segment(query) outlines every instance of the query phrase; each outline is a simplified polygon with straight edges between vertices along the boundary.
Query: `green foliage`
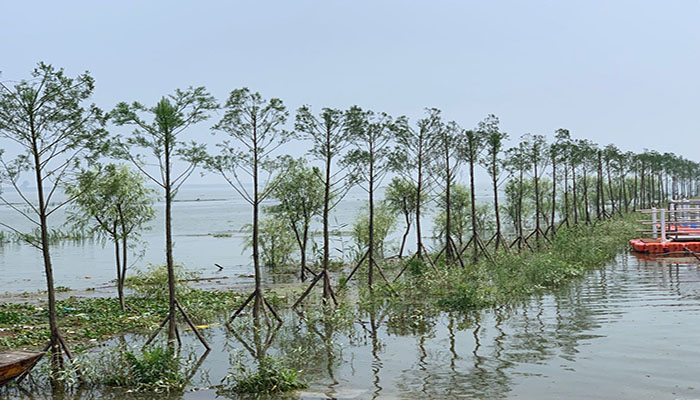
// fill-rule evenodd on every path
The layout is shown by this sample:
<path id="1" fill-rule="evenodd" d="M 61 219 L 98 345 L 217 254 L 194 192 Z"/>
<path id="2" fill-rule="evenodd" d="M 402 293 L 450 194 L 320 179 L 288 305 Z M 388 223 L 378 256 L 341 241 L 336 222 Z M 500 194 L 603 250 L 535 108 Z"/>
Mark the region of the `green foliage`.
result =
<path id="1" fill-rule="evenodd" d="M 468 241 L 471 236 L 471 203 L 469 191 L 467 187 L 459 184 L 452 185 L 450 200 L 450 225 L 451 235 L 460 248 Z M 492 210 L 489 205 L 477 205 L 476 212 L 477 232 L 482 236 L 486 236 L 486 233 L 493 229 Z M 434 215 L 434 235 L 439 239 L 440 243 L 444 243 L 444 238 L 446 222 L 446 198 L 443 193 L 439 199 L 439 212 Z"/>
<path id="2" fill-rule="evenodd" d="M 100 361 L 101 368 L 101 381 L 106 385 L 127 388 L 138 391 L 169 392 L 173 391 L 180 392 L 184 390 L 187 381 L 181 367 L 181 361 L 172 348 L 165 346 L 157 346 L 145 349 L 139 354 L 133 352 L 120 345 Z"/>
<path id="3" fill-rule="evenodd" d="M 191 88 L 184 90 L 177 89 L 172 95 L 163 98 L 153 107 L 147 107 L 137 101 L 132 103 L 120 102 L 109 114 L 115 124 L 134 126 L 133 132 L 125 141 L 120 139 L 116 141 L 113 150 L 116 155 L 129 160 L 160 187 L 171 187 L 175 190 L 190 176 L 197 164 L 201 163 L 206 157 L 204 146 L 192 142 L 188 143 L 180 139 L 181 134 L 190 126 L 203 121 L 209 118 L 209 112 L 218 108 L 216 101 L 203 87 Z M 156 158 L 163 174 L 157 177 L 148 173 L 143 168 L 145 154 L 139 154 L 141 148 Z M 170 172 L 174 179 L 165 175 L 165 167 L 176 157 L 185 162 L 187 166 L 183 173 Z M 143 119 L 142 115 L 152 116 L 152 122 Z"/>
<path id="4" fill-rule="evenodd" d="M 136 292 L 140 296 L 163 300 L 168 298 L 169 294 L 168 287 L 168 273 L 167 266 L 149 264 L 145 271 L 140 270 L 136 270 L 134 274 L 126 279 L 124 286 Z M 186 269 L 184 266 L 175 264 L 174 267 L 174 272 L 176 283 L 176 293 L 180 296 L 187 296 L 193 289 L 186 281 L 196 279 L 200 273 Z"/>
<path id="5" fill-rule="evenodd" d="M 460 268 L 440 269 L 439 274 L 406 274 L 404 282 L 394 285 L 404 299 L 410 298 L 417 302 L 432 302 L 442 309 L 463 311 L 519 301 L 535 294 L 558 287 L 584 275 L 587 270 L 599 267 L 611 259 L 626 246 L 629 239 L 635 236 L 638 225 L 635 220 L 639 216 L 632 214 L 625 218 L 612 219 L 593 225 L 559 229 L 551 244 L 543 244 L 539 251 L 508 252 L 493 253 L 491 259 L 483 258 L 475 265 L 467 265 L 465 269 Z"/>
<path id="6" fill-rule="evenodd" d="M 520 213 L 524 227 L 530 227 L 534 225 L 534 220 L 536 211 L 534 178 L 530 178 L 524 177 L 521 185 L 518 179 L 512 179 L 506 184 L 505 191 L 505 204 L 503 207 L 514 229 L 517 230 L 518 220 L 518 213 Z M 541 214 L 540 218 L 547 225 L 551 217 L 551 200 L 552 184 L 551 180 L 543 178 L 539 178 L 538 186 L 539 184 Z M 563 202 L 559 201 L 559 205 L 563 207 Z"/>
<path id="7" fill-rule="evenodd" d="M 221 154 L 207 158 L 207 168 L 219 174 L 250 204 L 259 203 L 271 194 L 272 186 L 259 187 L 258 175 L 264 171 L 273 176 L 279 171 L 279 164 L 270 156 L 273 151 L 294 138 L 294 133 L 287 131 L 283 128 L 289 114 L 281 99 L 275 98 L 266 101 L 258 92 L 252 92 L 247 88 L 232 90 L 226 103 L 224 117 L 211 129 L 225 134 L 241 146 L 236 146 L 228 140 L 224 140 L 217 144 Z M 256 186 L 251 193 L 238 177 L 242 172 L 252 177 Z"/>
<path id="8" fill-rule="evenodd" d="M 294 232 L 300 251 L 304 251 L 306 247 L 304 240 L 308 238 L 308 233 L 312 219 L 322 214 L 324 202 L 324 187 L 321 180 L 319 168 L 309 167 L 304 159 L 295 159 L 287 158 L 283 166 L 284 173 L 279 175 L 270 185 L 274 188 L 271 195 L 279 204 L 268 207 L 268 211 L 277 218 L 286 222 L 288 228 Z"/>
<path id="9" fill-rule="evenodd" d="M 273 217 L 264 217 L 260 220 L 259 229 L 259 238 L 260 253 L 262 264 L 267 266 L 274 267 L 283 266 L 289 263 L 296 248 L 296 243 L 293 235 L 287 223 L 281 219 Z M 244 243 L 244 250 L 252 248 L 253 244 L 253 239 L 252 234 Z M 246 224 L 243 228 L 245 232 L 252 233 L 252 224 Z"/>
<path id="10" fill-rule="evenodd" d="M 103 167 L 84 171 L 77 177 L 75 184 L 66 187 L 66 194 L 75 197 L 75 201 L 70 218 L 80 230 L 86 229 L 108 239 L 121 239 L 125 237 L 137 237 L 144 225 L 155 217 L 155 212 L 153 208 L 154 198 L 154 191 L 146 188 L 143 177 L 123 165 L 109 164 Z"/>
<path id="11" fill-rule="evenodd" d="M 396 220 L 396 215 L 386 203 L 382 202 L 375 206 L 374 211 L 374 237 L 375 251 L 380 257 L 384 257 L 386 244 L 385 241 L 388 235 L 394 227 Z M 369 210 L 366 204 L 354 222 L 351 235 L 357 247 L 358 253 L 362 253 L 369 247 Z"/>
<path id="12" fill-rule="evenodd" d="M 229 391 L 241 393 L 269 394 L 286 392 L 307 387 L 306 383 L 301 380 L 300 371 L 285 366 L 280 360 L 267 356 L 260 360 L 257 372 L 249 372 L 247 367 L 239 363 L 237 373 L 230 374 L 224 379 Z"/>
<path id="13" fill-rule="evenodd" d="M 396 214 L 400 213 L 408 215 L 412 217 L 415 213 L 417 202 L 417 187 L 413 182 L 399 177 L 394 177 L 389 185 L 387 186 L 384 200 L 389 208 Z M 424 196 L 422 196 L 421 202 L 425 202 Z"/>
<path id="14" fill-rule="evenodd" d="M 149 297 L 126 296 L 126 311 L 122 311 L 118 300 L 114 298 L 71 298 L 57 302 L 57 314 L 64 338 L 69 342 L 92 343 L 108 339 L 119 333 L 132 332 L 149 332 L 155 328 L 168 313 L 168 303 L 162 299 Z M 14 348 L 26 347 L 38 349 L 44 346 L 49 336 L 46 309 L 29 303 L 0 303 L 0 327 L 4 333 L 0 337 L 0 351 Z M 235 293 L 210 290 L 191 289 L 178 299 L 195 323 L 209 323 L 222 314 L 230 311 L 244 300 Z"/>

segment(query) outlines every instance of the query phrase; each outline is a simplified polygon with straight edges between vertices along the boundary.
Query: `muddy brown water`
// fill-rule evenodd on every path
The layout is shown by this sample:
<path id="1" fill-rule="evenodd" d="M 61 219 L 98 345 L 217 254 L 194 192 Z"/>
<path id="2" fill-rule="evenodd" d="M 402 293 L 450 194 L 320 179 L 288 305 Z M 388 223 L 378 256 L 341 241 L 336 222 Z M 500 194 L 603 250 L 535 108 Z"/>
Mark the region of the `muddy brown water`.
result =
<path id="1" fill-rule="evenodd" d="M 214 349 L 200 360 L 202 349 L 196 346 L 191 332 L 183 335 L 191 351 L 191 367 L 200 361 L 187 392 L 181 395 L 133 394 L 118 390 L 101 391 L 87 389 L 71 393 L 65 398 L 168 398 L 199 399 L 237 397 L 217 394 L 216 387 L 238 362 L 246 368 L 255 368 L 255 355 L 271 337 L 269 348 L 263 351 L 269 355 L 292 354 L 298 365 L 304 368 L 309 387 L 285 398 L 386 399 L 460 398 L 487 399 L 700 399 L 699 368 L 700 340 L 697 330 L 700 313 L 700 270 L 697 263 L 686 260 L 653 261 L 622 252 L 614 262 L 557 292 L 534 298 L 520 305 L 466 313 L 421 313 L 414 311 L 390 311 L 381 307 L 367 307 L 354 318 L 339 324 L 315 322 L 291 312 L 285 312 L 283 326 L 277 331 L 254 331 L 241 324 L 235 335 L 221 326 L 204 329 Z M 4 392 L 7 397 L 24 398 L 28 393 Z M 142 343 L 142 336 L 124 337 L 127 342 Z"/>

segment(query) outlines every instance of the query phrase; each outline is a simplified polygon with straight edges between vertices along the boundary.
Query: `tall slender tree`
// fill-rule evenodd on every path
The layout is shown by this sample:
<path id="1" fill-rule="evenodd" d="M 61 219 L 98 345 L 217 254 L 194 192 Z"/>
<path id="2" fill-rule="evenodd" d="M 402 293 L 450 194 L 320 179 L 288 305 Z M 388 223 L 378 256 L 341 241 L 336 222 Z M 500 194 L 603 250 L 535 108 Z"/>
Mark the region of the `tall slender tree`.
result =
<path id="1" fill-rule="evenodd" d="M 178 89 L 172 94 L 162 98 L 154 107 L 148 107 L 136 101 L 131 104 L 123 102 L 118 104 L 110 114 L 114 123 L 119 126 L 134 126 L 132 134 L 124 139 L 118 139 L 116 151 L 117 155 L 130 161 L 148 178 L 163 190 L 165 206 L 165 252 L 168 275 L 169 310 L 168 315 L 161 326 L 153 335 L 151 341 L 167 321 L 168 325 L 168 345 L 173 348 L 177 334 L 176 311 L 179 310 L 204 346 L 210 348 L 205 339 L 201 336 L 176 298 L 173 249 L 172 214 L 172 203 L 180 187 L 206 158 L 205 146 L 194 142 L 185 142 L 182 138 L 183 134 L 194 125 L 209 118 L 209 112 L 218 108 L 216 101 L 203 87 L 191 88 L 183 90 Z M 146 162 L 150 158 L 156 161 L 157 168 L 154 172 Z M 181 161 L 183 167 L 175 172 L 175 160 Z"/>
<path id="2" fill-rule="evenodd" d="M 475 130 L 463 130 L 461 137 L 462 141 L 461 146 L 461 155 L 468 165 L 469 171 L 469 183 L 471 202 L 471 212 L 472 236 L 467 245 L 471 244 L 473 249 L 472 260 L 475 263 L 478 259 L 480 251 L 487 252 L 479 236 L 477 228 L 475 190 L 475 167 L 484 148 L 485 134 L 486 126 L 492 123 L 492 119 L 489 115 L 487 118 L 479 123 L 479 127 Z"/>
<path id="3" fill-rule="evenodd" d="M 72 360 L 70 351 L 59 329 L 57 318 L 51 244 L 49 239 L 50 217 L 65 205 L 73 201 L 75 197 L 60 198 L 61 189 L 81 164 L 89 164 L 105 150 L 106 132 L 103 128 L 103 113 L 93 104 L 87 104 L 94 90 L 94 79 L 86 72 L 73 78 L 66 75 L 63 70 L 40 62 L 33 71 L 29 80 L 22 80 L 17 83 L 0 82 L 0 138 L 2 142 L 0 149 L 0 179 L 10 184 L 22 200 L 20 206 L 0 193 L 0 201 L 39 230 L 39 237 L 21 232 L 19 227 L 0 220 L 0 225 L 19 234 L 42 253 L 44 273 L 47 287 L 49 330 L 49 343 L 46 348 L 51 350 L 53 378 L 62 364 L 62 350 Z M 32 200 L 29 191 L 17 183 L 24 176 L 31 176 L 36 186 L 36 198 Z"/>
<path id="4" fill-rule="evenodd" d="M 346 131 L 346 114 L 341 110 L 329 108 L 324 108 L 318 116 L 314 115 L 308 106 L 302 106 L 297 110 L 295 129 L 302 138 L 311 142 L 313 146 L 309 152 L 311 156 L 323 164 L 320 177 L 323 187 L 323 205 L 322 214 L 323 236 L 323 247 L 322 270 L 316 277 L 299 299 L 295 302 L 294 307 L 301 303 L 319 280 L 323 279 L 323 294 L 324 302 L 328 303 L 331 299 L 335 300 L 329 269 L 330 263 L 330 213 L 345 196 L 353 182 L 353 176 L 348 165 L 337 161 L 342 159 L 351 143 Z"/>
<path id="5" fill-rule="evenodd" d="M 460 155 L 459 135 L 463 130 L 455 121 L 451 121 L 445 124 L 440 123 L 439 127 L 435 134 L 435 155 L 429 169 L 430 173 L 435 184 L 435 191 L 438 192 L 438 198 L 445 198 L 441 202 L 444 207 L 444 211 L 445 215 L 443 231 L 443 248 L 438 252 L 438 256 L 444 253 L 446 264 L 451 265 L 455 256 L 458 255 L 461 249 L 458 249 L 453 240 L 453 230 L 451 224 L 453 218 L 451 217 L 452 209 L 452 191 L 456 183 L 456 178 L 462 162 Z"/>
<path id="6" fill-rule="evenodd" d="M 523 221 L 523 199 L 525 194 L 524 185 L 524 172 L 529 169 L 529 159 L 527 156 L 524 142 L 520 142 L 517 147 L 510 148 L 506 152 L 507 163 L 506 168 L 512 179 L 517 179 L 517 183 L 511 184 L 514 192 L 511 197 L 513 211 L 515 222 L 516 237 L 510 245 L 511 248 L 517 244 L 519 252 L 527 242 L 524 234 Z M 507 187 L 507 193 L 509 188 Z"/>
<path id="7" fill-rule="evenodd" d="M 563 129 L 557 129 L 555 136 L 556 140 L 555 147 L 555 151 L 564 174 L 563 180 L 564 192 L 563 218 L 567 226 L 569 226 L 569 213 L 570 209 L 569 198 L 569 162 L 571 143 L 571 139 L 569 130 L 561 128 Z M 554 221 L 554 213 L 552 219 Z"/>
<path id="8" fill-rule="evenodd" d="M 426 109 L 426 116 L 417 121 L 415 128 L 407 124 L 403 129 L 399 129 L 396 137 L 397 147 L 395 166 L 395 171 L 399 173 L 404 180 L 412 182 L 415 187 L 415 198 L 412 202 L 415 206 L 416 244 L 416 256 L 421 260 L 426 251 L 423 244 L 421 219 L 422 213 L 422 206 L 434 183 L 433 177 L 429 172 L 430 166 L 435 160 L 438 155 L 439 133 L 444 128 L 439 109 Z"/>
<path id="9" fill-rule="evenodd" d="M 544 135 L 534 135 L 528 134 L 524 136 L 526 152 L 529 162 L 532 167 L 535 195 L 535 228 L 531 235 L 534 234 L 536 241 L 539 242 L 540 238 L 545 236 L 541 226 L 541 221 L 543 217 L 542 202 L 540 188 L 540 182 L 541 176 L 549 161 L 548 148 Z"/>
<path id="10" fill-rule="evenodd" d="M 491 182 L 493 193 L 493 204 L 496 222 L 496 231 L 488 243 L 493 243 L 496 250 L 500 248 L 507 248 L 507 244 L 501 230 L 501 223 L 498 194 L 503 170 L 504 160 L 500 157 L 503 150 L 503 141 L 508 138 L 508 134 L 500 131 L 499 124 L 499 119 L 494 115 L 489 115 L 486 119 L 479 124 L 479 129 L 484 138 L 485 154 L 481 157 L 480 162 L 487 171 L 491 178 Z"/>
<path id="11" fill-rule="evenodd" d="M 272 312 L 276 319 L 280 319 L 273 307 L 264 297 L 259 250 L 259 216 L 261 203 L 273 193 L 274 187 L 271 183 L 280 170 L 279 163 L 275 162 L 274 154 L 281 146 L 293 139 L 294 134 L 284 129 L 288 114 L 282 100 L 275 98 L 266 101 L 258 92 L 253 93 L 247 88 L 232 90 L 225 106 L 225 113 L 221 120 L 213 127 L 213 131 L 225 133 L 236 145 L 227 139 L 218 144 L 221 153 L 209 159 L 208 168 L 220 174 L 253 208 L 252 250 L 255 279 L 255 289 L 241 306 L 231 317 L 229 321 L 235 319 L 252 300 L 253 302 L 253 316 L 257 320 L 264 305 Z M 247 175 L 252 180 L 252 192 L 240 177 L 241 173 Z"/>
<path id="12" fill-rule="evenodd" d="M 348 152 L 345 161 L 348 165 L 353 165 L 360 176 L 361 187 L 368 193 L 369 222 L 368 227 L 369 236 L 367 253 L 368 269 L 368 284 L 371 290 L 373 286 L 375 267 L 387 284 L 390 285 L 376 259 L 374 220 L 375 197 L 376 191 L 381 185 L 383 180 L 391 169 L 392 141 L 397 127 L 392 117 L 385 113 L 377 113 L 354 106 L 347 113 L 347 122 L 346 129 L 348 135 L 354 143 L 355 148 Z M 354 270 L 347 279 L 350 280 Z"/>

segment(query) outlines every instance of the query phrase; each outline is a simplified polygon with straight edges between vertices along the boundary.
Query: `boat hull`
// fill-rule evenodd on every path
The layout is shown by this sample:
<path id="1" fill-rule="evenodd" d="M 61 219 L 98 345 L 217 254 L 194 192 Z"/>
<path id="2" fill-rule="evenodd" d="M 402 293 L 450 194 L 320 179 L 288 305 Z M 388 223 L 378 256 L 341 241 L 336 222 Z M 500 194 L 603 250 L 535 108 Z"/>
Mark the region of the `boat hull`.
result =
<path id="1" fill-rule="evenodd" d="M 8 351 L 0 352 L 0 387 L 17 377 L 34 366 L 39 359 L 43 356 L 44 352 L 39 352 L 19 350 Z"/>

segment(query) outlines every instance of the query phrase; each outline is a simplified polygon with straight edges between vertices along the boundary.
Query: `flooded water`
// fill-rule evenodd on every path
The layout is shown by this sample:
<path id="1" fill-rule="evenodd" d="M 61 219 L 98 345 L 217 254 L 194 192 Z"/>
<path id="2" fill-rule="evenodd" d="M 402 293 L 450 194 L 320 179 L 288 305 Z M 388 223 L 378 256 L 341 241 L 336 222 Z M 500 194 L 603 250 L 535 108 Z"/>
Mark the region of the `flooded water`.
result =
<path id="1" fill-rule="evenodd" d="M 224 396 L 215 389 L 238 362 L 252 370 L 261 354 L 289 356 L 304 373 L 310 388 L 295 394 L 291 398 L 369 399 L 373 398 L 576 399 L 700 399 L 697 362 L 700 357 L 700 340 L 695 329 L 700 313 L 700 270 L 696 262 L 660 262 L 621 252 L 615 261 L 564 289 L 516 305 L 470 313 L 442 313 L 417 309 L 390 309 L 383 306 L 362 306 L 349 317 L 327 322 L 310 308 L 302 315 L 283 310 L 284 324 L 278 329 L 252 330 L 248 318 L 232 332 L 220 325 L 203 330 L 214 350 L 204 355 L 190 332 L 183 335 L 186 347 L 193 349 L 193 380 L 184 396 L 144 395 L 86 390 L 70 394 L 67 398 L 173 398 L 200 399 Z M 209 276 L 228 276 L 227 286 L 244 285 L 251 270 L 248 253 L 241 251 L 242 226 L 248 222 L 249 210 L 227 187 L 183 190 L 175 206 L 176 260 Z M 113 277 L 112 250 L 98 243 L 66 243 L 55 247 L 56 284 L 78 289 L 107 285 Z M 43 290 L 40 254 L 28 246 L 7 244 L 0 247 L 0 276 L 3 293 Z M 140 264 L 162 262 L 161 219 L 142 237 L 148 246 Z M 352 192 L 334 218 L 341 230 L 347 228 L 364 201 L 363 191 Z M 141 336 L 129 336 L 123 339 L 137 346 L 146 339 Z M 10 210 L 0 210 L 3 221 L 13 222 Z M 338 247 L 351 245 L 341 236 L 335 238 Z M 9 392 L 9 397 L 26 398 L 28 393 Z M 223 272 L 215 272 L 214 262 L 224 266 Z M 345 303 L 356 303 L 355 297 Z"/>
<path id="2" fill-rule="evenodd" d="M 375 399 L 471 398 L 476 399 L 693 399 L 700 398 L 697 362 L 700 356 L 700 340 L 695 330 L 700 313 L 700 270 L 695 262 L 676 263 L 647 260 L 623 252 L 605 268 L 592 272 L 584 279 L 554 293 L 532 299 L 520 305 L 468 313 L 445 313 L 416 310 L 394 310 L 381 306 L 363 306 L 349 319 L 324 320 L 310 308 L 303 314 L 284 311 L 284 324 L 278 329 L 253 330 L 245 318 L 231 331 L 220 326 L 204 330 L 214 350 L 205 355 L 190 332 L 184 339 L 194 349 L 193 358 L 203 357 L 193 375 L 192 387 L 210 387 L 167 398 L 201 399 L 217 397 L 216 387 L 238 362 L 252 369 L 261 354 L 289 356 L 304 373 L 310 388 L 294 394 L 291 398 Z M 118 398 L 129 397 L 123 391 L 96 396 Z M 93 398 L 96 393 L 86 392 L 76 398 Z M 127 340 L 140 343 L 145 339 L 131 336 Z"/>

